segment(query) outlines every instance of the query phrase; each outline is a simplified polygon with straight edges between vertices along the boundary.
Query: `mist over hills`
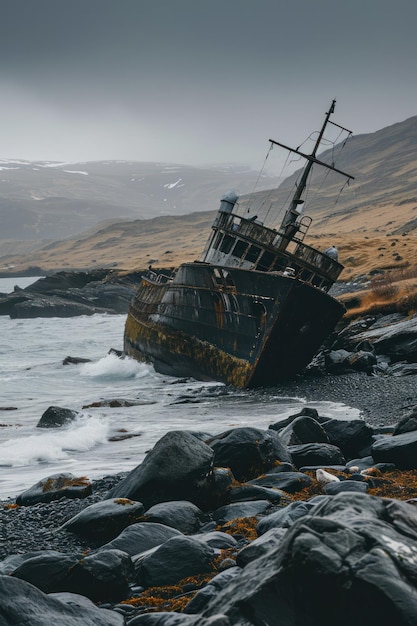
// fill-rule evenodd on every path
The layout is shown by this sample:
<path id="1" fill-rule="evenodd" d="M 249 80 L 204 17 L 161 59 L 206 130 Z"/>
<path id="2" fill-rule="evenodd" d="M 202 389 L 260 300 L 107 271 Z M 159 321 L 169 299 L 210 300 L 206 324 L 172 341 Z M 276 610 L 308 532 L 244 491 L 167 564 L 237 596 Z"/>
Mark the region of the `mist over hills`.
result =
<path id="1" fill-rule="evenodd" d="M 0 160 L 0 217 L 1 229 L 0 240 L 54 240 L 67 238 L 84 232 L 108 220 L 127 219 L 147 219 L 162 215 L 179 215 L 197 211 L 204 211 L 216 208 L 220 197 L 231 188 L 238 188 L 241 193 L 250 192 L 257 178 L 257 172 L 245 167 L 232 165 L 199 167 L 161 163 L 118 161 L 105 161 L 78 163 L 32 162 L 17 160 Z M 274 183 L 265 173 L 260 181 L 260 188 L 268 188 Z"/>
<path id="2" fill-rule="evenodd" d="M 38 208 L 38 222 L 36 226 L 24 225 L 26 231 L 45 233 L 44 224 L 51 224 L 49 234 L 54 229 L 65 232 L 66 241 L 51 241 L 44 245 L 34 239 L 21 243 L 6 237 L 4 228 L 0 243 L 0 265 L 2 270 L 22 271 L 30 266 L 37 266 L 47 271 L 63 269 L 87 269 L 95 267 L 144 268 L 150 263 L 162 266 L 173 266 L 199 257 L 219 204 L 219 199 L 227 189 L 252 190 L 257 174 L 235 168 L 197 168 L 152 163 L 101 162 L 73 165 L 63 165 L 34 170 L 34 164 L 28 164 L 24 170 L 1 170 L 0 177 L 8 177 L 10 193 L 8 199 L 17 199 L 30 190 L 42 200 L 32 200 Z M 314 166 L 303 211 L 314 219 L 306 240 L 311 245 L 331 243 L 338 245 L 348 274 L 354 275 L 372 257 L 372 267 L 398 267 L 417 263 L 416 239 L 417 231 L 417 116 L 372 133 L 353 136 L 340 152 L 340 145 L 319 154 L 320 160 L 335 164 L 337 168 L 356 177 L 347 187 L 345 178 L 324 168 Z M 271 207 L 278 207 L 277 216 L 281 217 L 300 174 L 300 169 L 285 180 L 278 189 L 271 189 L 271 179 L 266 176 L 261 179 L 264 190 L 240 196 L 238 212 L 256 213 L 262 220 L 275 214 Z M 92 227 L 99 205 L 101 218 L 113 221 L 71 238 L 68 211 L 56 209 L 57 203 L 51 198 L 70 198 L 80 208 L 89 190 L 89 205 L 76 222 Z M 387 252 L 387 237 L 395 237 L 404 236 L 391 242 L 396 253 Z M 147 219 L 121 220 L 122 211 L 131 211 L 127 217 L 154 217 Z M 6 200 L 5 189 L 0 187 L 0 210 Z M 38 174 L 44 176 L 49 185 L 43 189 Z M 56 207 L 49 213 L 42 208 L 50 205 Z M 19 232 L 16 217 L 15 228 L 16 239 Z M 35 179 L 39 187 L 30 187 Z M 77 209 L 72 209 L 72 219 Z"/>

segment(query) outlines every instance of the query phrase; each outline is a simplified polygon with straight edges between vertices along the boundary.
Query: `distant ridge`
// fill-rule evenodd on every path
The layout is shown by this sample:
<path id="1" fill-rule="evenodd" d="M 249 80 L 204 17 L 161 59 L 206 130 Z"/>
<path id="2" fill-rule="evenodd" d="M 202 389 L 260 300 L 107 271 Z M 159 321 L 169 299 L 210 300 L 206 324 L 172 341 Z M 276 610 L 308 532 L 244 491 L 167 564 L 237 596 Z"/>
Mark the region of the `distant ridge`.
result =
<path id="1" fill-rule="evenodd" d="M 221 196 L 231 188 L 237 188 L 241 194 L 251 191 L 259 174 L 248 168 L 235 165 L 196 167 L 166 163 L 156 163 L 121 161 L 105 161 L 78 163 L 36 162 L 2 159 L 0 163 L 0 217 L 1 229 L 0 238 L 4 240 L 57 240 L 77 235 L 110 219 L 146 219 L 162 215 L 179 215 L 197 211 L 215 209 Z M 272 179 L 265 174 L 258 184 L 258 188 L 268 188 L 273 184 Z"/>
<path id="2" fill-rule="evenodd" d="M 355 176 L 355 180 L 339 194 L 346 180 L 332 172 L 323 179 L 322 171 L 314 170 L 304 211 L 314 219 L 307 238 L 323 240 L 323 248 L 332 243 L 339 247 L 341 261 L 346 267 L 344 277 L 354 276 L 370 269 L 404 268 L 417 263 L 417 115 L 373 133 L 355 136 L 350 139 L 336 161 L 337 167 Z M 11 238 L 0 243 L 0 271 L 16 271 L 33 266 L 49 271 L 64 269 L 87 269 L 96 267 L 143 268 L 150 264 L 173 267 L 184 261 L 192 261 L 199 257 L 224 191 L 237 186 L 232 184 L 233 167 L 226 178 L 218 176 L 220 170 L 204 170 L 159 164 L 121 164 L 120 170 L 112 162 L 112 185 L 118 171 L 125 184 L 127 170 L 141 166 L 143 172 L 148 172 L 160 194 L 146 196 L 146 201 L 160 216 L 149 219 L 137 219 L 127 222 L 114 216 L 106 224 L 62 241 L 16 241 Z M 269 189 L 239 198 L 239 206 L 242 211 L 248 207 L 262 218 L 262 211 L 272 203 L 284 206 L 300 172 L 296 172 L 277 189 Z M 160 198 L 182 190 L 183 206 L 193 206 L 185 215 L 160 215 L 167 204 Z M 79 182 L 107 171 L 107 164 L 91 164 L 89 176 L 81 175 L 75 179 Z M 190 184 L 181 187 L 177 181 L 189 172 L 198 182 L 190 193 Z M 338 148 L 320 153 L 320 159 L 331 163 Z M 140 209 L 135 205 L 136 217 Z M 216 181 L 213 192 L 212 179 Z M 202 211 L 208 203 L 209 210 Z"/>

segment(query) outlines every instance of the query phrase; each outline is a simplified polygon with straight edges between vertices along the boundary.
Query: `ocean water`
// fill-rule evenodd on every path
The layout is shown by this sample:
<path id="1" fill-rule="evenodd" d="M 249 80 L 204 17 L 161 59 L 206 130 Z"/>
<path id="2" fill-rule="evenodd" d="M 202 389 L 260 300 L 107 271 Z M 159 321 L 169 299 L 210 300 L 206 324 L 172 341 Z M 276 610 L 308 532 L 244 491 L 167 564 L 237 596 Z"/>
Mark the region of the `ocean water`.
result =
<path id="1" fill-rule="evenodd" d="M 122 350 L 125 315 L 95 315 L 70 318 L 41 318 L 16 320 L 0 315 L 0 499 L 14 497 L 43 478 L 59 472 L 71 472 L 77 476 L 87 476 L 92 479 L 132 469 L 141 463 L 147 452 L 169 430 L 182 429 L 215 434 L 237 426 L 253 426 L 261 428 L 297 412 L 306 404 L 306 399 L 281 395 L 278 388 L 267 390 L 235 390 L 221 384 L 172 378 L 156 373 L 151 366 L 109 353 L 110 348 Z M 68 426 L 52 429 L 36 428 L 41 416 L 50 405 L 74 409 L 80 415 Z M 357 416 L 359 412 L 342 404 L 327 402 L 308 402 L 308 406 L 317 408 L 320 414 L 343 418 Z M 93 403 L 122 398 L 138 404 L 117 408 L 104 407 L 82 408 Z M 12 291 L 15 284 L 25 286 L 35 279 L 0 279 L 0 292 Z M 89 363 L 62 365 L 66 356 L 89 358 Z"/>

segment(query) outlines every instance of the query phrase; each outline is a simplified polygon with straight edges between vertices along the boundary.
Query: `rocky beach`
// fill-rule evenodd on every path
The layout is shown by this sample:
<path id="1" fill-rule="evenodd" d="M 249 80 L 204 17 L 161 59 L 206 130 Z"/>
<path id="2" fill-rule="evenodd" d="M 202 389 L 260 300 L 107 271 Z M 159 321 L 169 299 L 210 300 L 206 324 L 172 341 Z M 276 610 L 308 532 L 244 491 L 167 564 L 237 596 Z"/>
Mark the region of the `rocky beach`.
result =
<path id="1" fill-rule="evenodd" d="M 307 406 L 299 413 L 270 425 L 270 429 L 238 428 L 214 435 L 173 430 L 159 440 L 140 465 L 128 473 L 90 482 L 87 478 L 65 474 L 50 476 L 17 497 L 1 503 L 0 624 L 42 625 L 56 621 L 61 624 L 194 625 L 322 624 L 341 623 L 378 624 L 388 615 L 392 624 L 411 624 L 417 615 L 415 579 L 417 470 L 417 410 L 407 412 L 394 426 L 376 428 L 363 419 L 346 420 L 328 419 Z M 325 602 L 319 592 L 325 588 Z"/>
<path id="2" fill-rule="evenodd" d="M 417 476 L 416 317 L 397 310 L 348 318 L 329 339 L 304 373 L 280 385 L 279 394 L 308 399 L 303 411 L 282 419 L 279 414 L 267 429 L 246 426 L 218 433 L 176 429 L 164 435 L 133 470 L 96 480 L 68 473 L 52 474 L 14 498 L 3 499 L 0 504 L 0 624 L 38 626 L 46 624 L 154 625 L 253 626 L 269 624 L 315 626 L 388 623 L 413 624 L 417 618 L 417 599 L 415 559 L 417 552 Z M 125 312 L 136 276 L 104 270 L 90 273 L 60 273 L 0 298 L 2 312 L 13 318 L 66 316 Z M 359 410 L 359 419 L 333 419 L 320 414 L 307 402 L 339 402 Z M 72 417 L 63 406 L 44 417 L 42 427 L 57 431 Z M 72 355 L 73 364 L 84 355 Z"/>

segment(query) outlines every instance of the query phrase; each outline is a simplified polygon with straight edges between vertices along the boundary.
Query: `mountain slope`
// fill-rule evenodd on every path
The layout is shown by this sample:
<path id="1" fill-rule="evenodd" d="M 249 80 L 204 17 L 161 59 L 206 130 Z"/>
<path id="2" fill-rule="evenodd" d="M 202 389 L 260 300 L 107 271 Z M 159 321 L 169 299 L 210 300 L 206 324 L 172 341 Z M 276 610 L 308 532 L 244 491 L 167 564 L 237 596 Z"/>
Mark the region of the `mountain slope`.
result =
<path id="1" fill-rule="evenodd" d="M 355 179 L 340 195 L 340 191 L 345 182 L 344 178 L 323 168 L 314 167 L 304 212 L 313 217 L 313 223 L 305 242 L 323 248 L 332 243 L 338 246 L 342 263 L 347 267 L 341 277 L 345 279 L 374 270 L 398 269 L 417 266 L 417 116 L 371 134 L 359 135 L 348 142 L 336 162 L 336 167 L 353 175 Z M 217 196 L 211 205 L 212 211 L 176 216 L 165 216 L 152 219 L 112 223 L 94 232 L 62 242 L 54 242 L 26 254 L 22 252 L 24 244 L 13 242 L 4 243 L 3 248 L 8 251 L 0 255 L 0 264 L 4 272 L 9 265 L 21 270 L 34 265 L 49 270 L 98 267 L 143 268 L 151 263 L 162 266 L 172 266 L 184 261 L 198 258 L 209 234 L 220 194 L 216 189 Z M 249 210 L 262 218 L 272 203 L 280 208 L 284 207 L 299 175 L 297 171 L 278 188 L 240 197 L 239 212 Z M 319 158 L 331 164 L 336 149 L 322 152 Z M 194 197 L 194 204 L 202 206 Z"/>
<path id="2" fill-rule="evenodd" d="M 1 240 L 55 240 L 77 235 L 110 219 L 125 219 L 150 218 L 161 215 L 177 215 L 216 208 L 220 197 L 231 188 L 238 188 L 241 194 L 252 190 L 258 173 L 240 166 L 194 167 L 183 165 L 118 161 L 107 161 L 70 164 L 41 162 L 11 161 L 1 160 L 0 165 L 0 206 Z M 268 188 L 272 183 L 266 174 L 260 182 L 260 188 Z"/>
<path id="3" fill-rule="evenodd" d="M 311 233 L 325 232 L 386 232 L 397 233 L 414 231 L 417 227 L 417 115 L 404 121 L 382 129 L 374 133 L 355 136 L 349 139 L 341 151 L 340 145 L 319 154 L 319 159 L 331 165 L 337 153 L 335 165 L 339 169 L 354 176 L 355 180 L 346 185 L 346 179 L 340 175 L 318 166 L 314 165 L 303 212 L 314 219 Z M 263 216 L 262 206 L 268 206 L 271 202 L 277 206 L 284 206 L 290 194 L 295 188 L 296 182 L 300 174 L 300 169 L 284 181 L 276 191 L 270 192 L 261 191 L 251 196 L 249 203 L 253 211 Z"/>

